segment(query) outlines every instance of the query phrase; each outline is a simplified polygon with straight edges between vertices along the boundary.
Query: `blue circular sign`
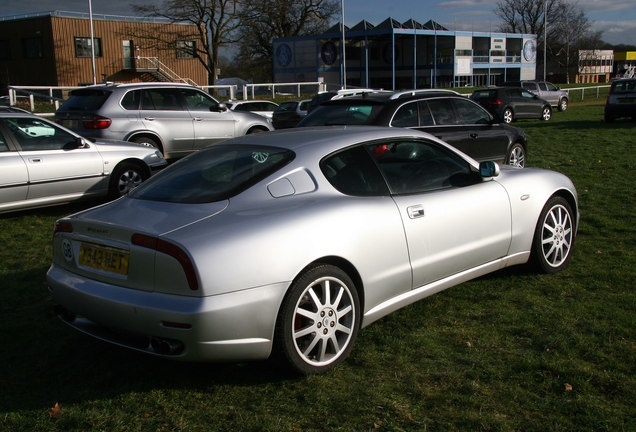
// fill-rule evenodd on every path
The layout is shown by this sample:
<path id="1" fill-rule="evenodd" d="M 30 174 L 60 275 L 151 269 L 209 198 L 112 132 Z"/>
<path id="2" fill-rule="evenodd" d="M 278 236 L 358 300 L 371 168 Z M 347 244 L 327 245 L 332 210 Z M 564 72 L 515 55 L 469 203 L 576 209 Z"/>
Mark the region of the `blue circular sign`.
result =
<path id="1" fill-rule="evenodd" d="M 532 61 L 535 59 L 536 55 L 536 45 L 534 41 L 535 40 L 527 40 L 524 44 L 523 50 L 523 54 L 526 61 Z"/>
<path id="2" fill-rule="evenodd" d="M 327 42 L 322 45 L 321 50 L 321 59 L 325 65 L 333 65 L 337 61 L 338 57 L 338 50 L 336 46 L 333 42 Z"/>
<path id="3" fill-rule="evenodd" d="M 291 62 L 292 58 L 292 51 L 288 44 L 280 44 L 276 50 L 276 57 L 277 61 L 280 66 L 284 67 L 288 66 Z"/>

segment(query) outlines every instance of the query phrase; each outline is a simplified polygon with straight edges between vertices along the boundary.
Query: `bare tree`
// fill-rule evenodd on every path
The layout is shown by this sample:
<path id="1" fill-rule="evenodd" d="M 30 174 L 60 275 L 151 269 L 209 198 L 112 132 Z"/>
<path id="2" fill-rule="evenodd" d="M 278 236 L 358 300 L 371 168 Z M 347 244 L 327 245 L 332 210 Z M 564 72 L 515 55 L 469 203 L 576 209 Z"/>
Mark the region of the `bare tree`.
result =
<path id="1" fill-rule="evenodd" d="M 273 52 L 272 42 L 274 38 L 290 37 L 320 33 L 328 28 L 329 20 L 333 18 L 339 10 L 339 3 L 335 0 L 243 0 L 243 16 L 245 25 L 240 28 L 239 33 L 240 37 L 238 58 L 252 74 L 254 78 L 261 80 L 271 80 Z"/>
<path id="2" fill-rule="evenodd" d="M 192 23 L 191 30 L 185 30 L 181 33 L 167 32 L 141 34 L 137 32 L 135 36 L 144 40 L 151 46 L 161 49 L 181 50 L 197 58 L 207 70 L 209 84 L 214 85 L 218 79 L 219 59 L 219 49 L 235 42 L 236 29 L 241 25 L 241 16 L 240 0 L 164 0 L 161 6 L 151 5 L 132 5 L 135 11 L 145 16 L 168 19 L 171 23 Z M 178 45 L 186 41 L 196 40 L 197 44 L 189 45 Z"/>
<path id="3" fill-rule="evenodd" d="M 582 40 L 600 38 L 600 34 L 593 34 L 590 28 L 590 21 L 576 3 L 570 3 L 566 0 L 499 0 L 494 13 L 503 21 L 499 30 L 504 32 L 533 34 L 537 35 L 538 51 L 542 54 L 544 49 L 544 38 L 547 32 L 545 44 L 547 54 L 562 67 L 564 67 L 569 80 L 569 67 L 576 62 L 576 56 L 571 56 L 571 49 Z M 544 27 L 547 20 L 547 29 Z"/>

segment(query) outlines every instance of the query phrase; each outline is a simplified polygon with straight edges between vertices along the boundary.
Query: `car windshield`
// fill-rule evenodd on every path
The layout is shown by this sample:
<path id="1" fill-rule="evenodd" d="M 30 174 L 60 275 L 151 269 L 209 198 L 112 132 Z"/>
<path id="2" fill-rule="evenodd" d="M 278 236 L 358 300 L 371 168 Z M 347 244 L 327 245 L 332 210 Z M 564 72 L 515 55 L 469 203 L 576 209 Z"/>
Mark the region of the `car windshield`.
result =
<path id="1" fill-rule="evenodd" d="M 109 91 L 93 89 L 81 89 L 72 91 L 70 97 L 62 106 L 63 110 L 76 111 L 94 111 L 101 107 L 108 98 L 110 94 Z"/>
<path id="2" fill-rule="evenodd" d="M 371 125 L 377 115 L 381 110 L 384 105 L 378 104 L 370 104 L 362 102 L 361 103 L 341 104 L 333 104 L 321 105 L 314 109 L 309 116 L 302 121 L 298 126 L 346 125 Z"/>
<path id="3" fill-rule="evenodd" d="M 227 199 L 239 193 L 289 163 L 295 156 L 293 152 L 284 149 L 260 146 L 215 145 L 186 157 L 152 178 L 133 191 L 130 196 L 137 199 L 178 203 L 207 203 Z"/>

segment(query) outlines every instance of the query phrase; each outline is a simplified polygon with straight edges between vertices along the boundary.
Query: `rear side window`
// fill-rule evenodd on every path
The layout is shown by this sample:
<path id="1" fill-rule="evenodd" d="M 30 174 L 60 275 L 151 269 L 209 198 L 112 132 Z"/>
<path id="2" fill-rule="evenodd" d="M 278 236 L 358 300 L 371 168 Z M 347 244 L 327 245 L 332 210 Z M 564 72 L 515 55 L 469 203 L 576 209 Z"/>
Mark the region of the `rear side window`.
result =
<path id="1" fill-rule="evenodd" d="M 479 91 L 473 92 L 472 99 L 477 100 L 487 100 L 494 99 L 496 96 L 496 91 L 492 90 L 483 90 Z"/>
<path id="2" fill-rule="evenodd" d="M 294 153 L 288 150 L 271 147 L 245 145 L 238 146 L 214 145 L 189 156 L 176 163 L 144 183 L 129 195 L 135 199 L 179 203 L 206 203 L 229 199 L 281 168 L 295 158 Z"/>
<path id="3" fill-rule="evenodd" d="M 126 93 L 122 99 L 121 102 L 122 107 L 127 110 L 138 110 L 141 98 L 141 90 L 134 90 Z"/>
<path id="4" fill-rule="evenodd" d="M 428 101 L 431 112 L 434 118 L 437 125 L 454 125 L 458 124 L 458 122 L 453 109 L 452 102 L 450 99 L 432 99 Z"/>
<path id="5" fill-rule="evenodd" d="M 111 92 L 109 91 L 94 89 L 78 89 L 80 90 L 75 90 L 70 93 L 70 98 L 62 105 L 61 109 L 68 111 L 96 111 L 101 107 L 111 94 Z"/>

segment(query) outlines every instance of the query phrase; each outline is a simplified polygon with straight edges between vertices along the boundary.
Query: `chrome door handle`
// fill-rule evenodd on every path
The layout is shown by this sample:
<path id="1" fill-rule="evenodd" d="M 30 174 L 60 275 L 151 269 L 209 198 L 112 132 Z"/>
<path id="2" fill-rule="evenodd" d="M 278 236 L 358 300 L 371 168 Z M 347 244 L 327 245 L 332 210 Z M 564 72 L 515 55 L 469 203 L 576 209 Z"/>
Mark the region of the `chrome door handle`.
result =
<path id="1" fill-rule="evenodd" d="M 409 218 L 413 219 L 417 218 L 422 217 L 425 215 L 424 209 L 422 205 L 414 205 L 416 206 L 411 206 L 407 207 L 407 211 Z"/>
<path id="2" fill-rule="evenodd" d="M 33 163 L 40 163 L 41 161 L 41 159 L 39 158 L 29 158 L 29 161 Z"/>
<path id="3" fill-rule="evenodd" d="M 145 117 L 145 120 L 152 121 L 156 120 L 155 119 L 154 117 Z"/>

